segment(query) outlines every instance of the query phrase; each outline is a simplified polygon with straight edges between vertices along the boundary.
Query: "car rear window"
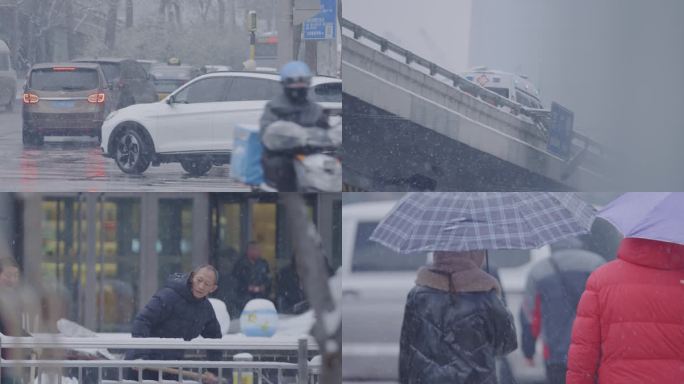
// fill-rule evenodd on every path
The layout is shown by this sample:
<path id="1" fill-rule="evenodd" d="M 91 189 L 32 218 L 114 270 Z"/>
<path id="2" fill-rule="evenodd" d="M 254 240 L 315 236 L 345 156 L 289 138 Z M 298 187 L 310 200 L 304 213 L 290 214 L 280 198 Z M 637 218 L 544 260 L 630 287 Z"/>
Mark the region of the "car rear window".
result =
<path id="1" fill-rule="evenodd" d="M 189 80 L 196 76 L 192 69 L 176 68 L 162 68 L 158 67 L 153 69 L 150 73 L 153 77 L 157 78 L 161 78 L 180 79 Z"/>
<path id="2" fill-rule="evenodd" d="M 320 84 L 314 87 L 313 88 L 313 92 L 310 92 L 311 100 L 317 102 L 342 102 L 342 83 L 329 83 L 325 84 Z"/>
<path id="3" fill-rule="evenodd" d="M 108 63 L 100 62 L 99 64 L 103 71 L 107 82 L 111 82 L 115 79 L 120 77 L 120 67 L 118 63 Z"/>
<path id="4" fill-rule="evenodd" d="M 40 69 L 31 71 L 29 86 L 31 89 L 48 91 L 71 90 L 90 90 L 98 88 L 99 83 L 98 78 L 98 72 L 94 69 L 79 68 L 64 70 L 56 70 L 52 68 Z"/>
<path id="5" fill-rule="evenodd" d="M 359 222 L 357 226 L 357 230 L 354 248 L 352 267 L 352 272 L 382 272 L 415 271 L 420 267 L 426 265 L 427 259 L 427 253 L 421 252 L 406 254 L 399 254 L 375 242 L 368 239 L 379 222 L 375 221 L 373 222 Z"/>
<path id="6" fill-rule="evenodd" d="M 122 63 L 122 77 L 126 78 L 135 79 L 143 79 L 147 78 L 147 74 L 143 66 L 138 63 L 134 61 L 131 61 Z"/>
<path id="7" fill-rule="evenodd" d="M 187 82 L 184 80 L 155 80 L 154 82 L 156 91 L 164 93 L 171 93 L 182 85 Z"/>

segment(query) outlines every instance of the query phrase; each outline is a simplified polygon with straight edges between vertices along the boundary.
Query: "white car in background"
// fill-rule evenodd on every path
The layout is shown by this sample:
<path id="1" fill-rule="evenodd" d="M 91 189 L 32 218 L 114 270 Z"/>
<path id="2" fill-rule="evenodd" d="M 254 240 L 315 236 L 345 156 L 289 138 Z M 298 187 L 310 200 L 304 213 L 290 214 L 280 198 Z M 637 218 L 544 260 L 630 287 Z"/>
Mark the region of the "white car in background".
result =
<path id="1" fill-rule="evenodd" d="M 356 380 L 398 381 L 399 340 L 405 302 L 408 293 L 413 286 L 417 269 L 431 261 L 427 253 L 399 254 L 368 240 L 373 230 L 394 205 L 394 201 L 346 204 L 342 211 L 342 252 L 343 362 L 343 380 Z M 508 306 L 515 319 L 520 341 L 519 313 L 528 272 L 535 262 L 549 256 L 549 246 L 534 250 L 489 251 L 489 264 L 497 267 Z M 528 367 L 519 347 L 505 358 L 512 372 L 508 374 L 500 370 L 500 383 L 510 383 L 510 375 L 519 383 L 532 383 L 544 381 L 541 341 L 539 341 L 535 367 Z"/>
<path id="2" fill-rule="evenodd" d="M 228 163 L 233 146 L 233 130 L 236 124 L 257 124 L 267 102 L 282 92 L 279 75 L 271 73 L 249 72 L 216 72 L 197 77 L 176 90 L 159 102 L 133 105 L 111 113 L 106 119 L 102 127 L 102 140 L 101 145 L 104 156 L 113 158 L 124 173 L 141 174 L 151 165 L 172 162 L 180 162 L 184 170 L 193 175 L 202 175 L 208 172 L 212 166 Z M 333 77 L 315 76 L 312 80 L 310 99 L 320 103 L 330 115 L 340 114 L 342 106 L 342 80 Z"/>

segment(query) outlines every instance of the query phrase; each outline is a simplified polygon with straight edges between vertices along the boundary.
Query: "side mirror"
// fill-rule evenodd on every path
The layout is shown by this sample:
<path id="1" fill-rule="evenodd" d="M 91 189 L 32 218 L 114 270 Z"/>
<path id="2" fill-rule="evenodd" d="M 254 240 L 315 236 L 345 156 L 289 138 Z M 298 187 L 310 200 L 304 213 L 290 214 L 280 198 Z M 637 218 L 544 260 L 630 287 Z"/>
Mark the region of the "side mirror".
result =
<path id="1" fill-rule="evenodd" d="M 175 102 L 175 97 L 176 96 L 172 95 L 167 98 L 166 99 L 166 103 L 169 105 L 171 105 L 175 103 L 176 101 Z"/>

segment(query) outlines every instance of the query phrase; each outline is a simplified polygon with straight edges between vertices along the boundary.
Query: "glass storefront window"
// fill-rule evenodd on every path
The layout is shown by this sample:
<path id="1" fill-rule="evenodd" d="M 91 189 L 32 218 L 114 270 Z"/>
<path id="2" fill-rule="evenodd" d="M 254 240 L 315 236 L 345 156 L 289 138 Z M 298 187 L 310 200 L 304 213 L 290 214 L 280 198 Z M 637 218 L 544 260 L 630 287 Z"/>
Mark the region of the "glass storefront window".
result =
<path id="1" fill-rule="evenodd" d="M 262 256 L 269 264 L 272 273 L 276 265 L 276 220 L 277 204 L 268 202 L 256 202 L 252 204 L 251 239 L 259 244 L 261 250 Z"/>
<path id="2" fill-rule="evenodd" d="M 158 276 L 159 286 L 161 287 L 165 285 L 169 275 L 173 273 L 190 271 L 192 267 L 192 213 L 193 203 L 192 199 L 159 199 L 159 212 L 158 221 L 159 229 L 158 233 L 157 250 L 159 256 L 158 263 L 159 269 Z"/>
<path id="3" fill-rule="evenodd" d="M 242 244 L 242 238 L 247 228 L 243 228 L 245 209 L 247 205 L 245 201 L 235 201 L 231 200 L 225 201 L 218 200 L 212 210 L 214 241 L 215 246 L 211 263 L 219 270 L 219 286 L 212 296 L 221 300 L 225 303 L 232 318 L 237 317 L 240 310 L 237 306 L 236 289 L 236 282 L 232 275 L 233 267 L 243 253 Z"/>
<path id="4" fill-rule="evenodd" d="M 137 311 L 140 253 L 141 211 L 140 202 L 136 199 L 113 199 L 103 201 L 98 204 L 98 244 L 100 258 L 95 266 L 99 284 L 97 300 L 99 330 L 105 332 L 130 331 L 130 324 Z"/>
<path id="5" fill-rule="evenodd" d="M 89 309 L 95 313 L 97 331 L 127 331 L 137 308 L 137 300 L 140 252 L 140 203 L 138 199 L 128 199 L 98 200 L 94 206 L 94 211 L 90 213 L 95 220 L 92 226 L 88 225 L 87 202 L 82 197 L 47 198 L 42 201 L 43 216 L 42 221 L 42 267 L 45 287 L 49 290 L 55 290 L 63 300 L 61 306 L 63 313 L 55 314 L 83 324 L 85 319 L 85 291 L 87 276 L 87 261 L 89 256 L 94 259 L 95 283 L 94 291 L 96 308 Z M 94 244 L 94 248 L 90 249 L 88 244 Z M 93 242 L 87 241 L 92 236 Z M 90 228 L 93 233 L 87 233 Z"/>
<path id="6" fill-rule="evenodd" d="M 82 291 L 85 281 L 77 276 L 85 276 L 85 227 L 80 219 L 84 205 L 76 198 L 55 198 L 42 201 L 42 219 L 41 223 L 42 235 L 41 241 L 43 253 L 41 266 L 43 277 L 43 287 L 48 292 L 54 292 L 61 302 L 53 304 L 52 309 L 60 312 L 50 314 L 53 318 L 63 317 L 82 322 L 83 318 Z"/>

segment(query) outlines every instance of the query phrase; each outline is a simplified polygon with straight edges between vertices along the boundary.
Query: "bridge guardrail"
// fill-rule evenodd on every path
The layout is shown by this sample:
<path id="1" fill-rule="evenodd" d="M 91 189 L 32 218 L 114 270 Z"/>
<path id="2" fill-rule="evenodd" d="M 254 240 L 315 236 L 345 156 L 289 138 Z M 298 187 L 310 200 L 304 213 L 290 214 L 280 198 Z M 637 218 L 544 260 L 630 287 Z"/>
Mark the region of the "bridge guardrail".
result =
<path id="1" fill-rule="evenodd" d="M 537 125 L 541 125 L 544 130 L 543 134 L 547 135 L 547 128 L 550 123 L 550 111 L 529 109 L 498 94 L 482 87 L 416 54 L 342 17 L 341 28 L 352 32 L 354 40 L 364 38 L 378 45 L 380 51 L 384 53 L 392 52 L 404 58 L 404 62 L 409 65 L 414 63 L 423 67 L 432 76 L 436 79 L 438 75 L 451 82 L 454 87 L 496 107 L 507 107 L 511 114 L 525 116 Z M 573 132 L 573 145 L 580 148 L 574 152 L 581 152 L 588 150 L 600 155 L 604 154 L 604 147 L 594 140 L 578 132 Z"/>

